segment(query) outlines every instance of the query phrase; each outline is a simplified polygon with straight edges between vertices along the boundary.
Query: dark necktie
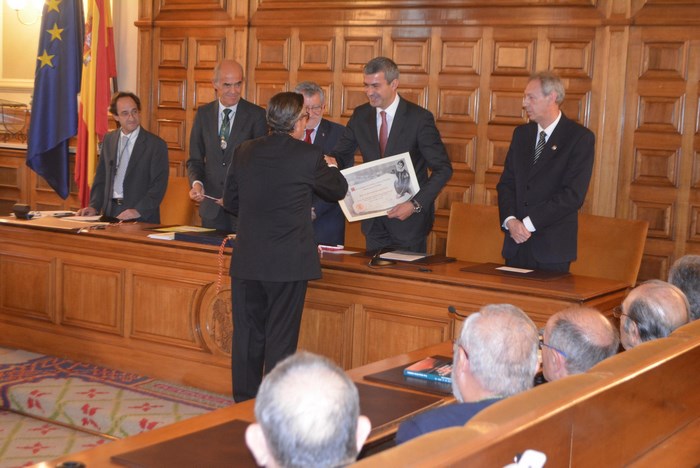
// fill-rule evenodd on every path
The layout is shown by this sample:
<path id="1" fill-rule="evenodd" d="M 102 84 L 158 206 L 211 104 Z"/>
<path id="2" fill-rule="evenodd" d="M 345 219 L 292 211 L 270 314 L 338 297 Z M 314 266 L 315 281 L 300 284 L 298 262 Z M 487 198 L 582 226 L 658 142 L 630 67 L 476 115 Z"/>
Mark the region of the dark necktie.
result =
<path id="1" fill-rule="evenodd" d="M 315 129 L 306 129 L 305 132 L 306 132 L 305 136 L 304 141 L 308 143 L 312 143 L 311 136 L 314 130 Z"/>
<path id="2" fill-rule="evenodd" d="M 231 122 L 230 117 L 231 109 L 227 108 L 223 110 L 224 114 L 224 118 L 223 118 L 221 126 L 219 135 L 222 141 L 224 141 L 228 139 L 230 132 L 230 126 Z"/>
<path id="3" fill-rule="evenodd" d="M 545 143 L 546 133 L 545 131 L 541 131 L 539 135 L 539 138 L 535 149 L 533 161 L 533 165 L 536 164 L 543 150 Z"/>
<path id="4" fill-rule="evenodd" d="M 386 114 L 385 110 L 380 112 L 381 119 L 381 123 L 379 135 L 380 157 L 384 156 L 386 146 L 388 138 L 388 126 L 386 118 Z"/>

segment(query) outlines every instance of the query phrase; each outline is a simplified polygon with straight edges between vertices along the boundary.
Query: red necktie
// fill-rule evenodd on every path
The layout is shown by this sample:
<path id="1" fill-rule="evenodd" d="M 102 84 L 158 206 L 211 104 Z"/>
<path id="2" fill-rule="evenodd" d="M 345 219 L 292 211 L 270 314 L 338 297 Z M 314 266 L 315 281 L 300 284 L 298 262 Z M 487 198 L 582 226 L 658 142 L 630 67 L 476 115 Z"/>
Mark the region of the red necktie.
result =
<path id="1" fill-rule="evenodd" d="M 308 143 L 312 143 L 311 136 L 314 130 L 315 129 L 306 129 L 305 132 L 306 132 L 305 136 L 304 141 Z"/>
<path id="2" fill-rule="evenodd" d="M 381 119 L 381 123 L 379 135 L 380 157 L 383 157 L 385 150 L 388 138 L 388 126 L 386 118 L 386 114 L 385 110 L 380 112 Z"/>

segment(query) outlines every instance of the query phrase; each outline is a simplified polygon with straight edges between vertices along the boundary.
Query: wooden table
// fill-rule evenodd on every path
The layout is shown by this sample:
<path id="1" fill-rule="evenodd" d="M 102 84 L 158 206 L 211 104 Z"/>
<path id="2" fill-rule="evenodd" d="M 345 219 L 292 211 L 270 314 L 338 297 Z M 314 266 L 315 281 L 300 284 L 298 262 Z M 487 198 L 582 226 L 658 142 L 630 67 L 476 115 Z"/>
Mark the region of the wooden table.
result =
<path id="1" fill-rule="evenodd" d="M 230 369 L 231 311 L 228 272 L 229 252 L 222 257 L 221 289 L 217 291 L 219 268 L 216 246 L 150 239 L 147 225 L 123 224 L 78 234 L 54 229 L 61 220 L 51 220 L 46 227 L 29 221 L 10 225 L 8 218 L 0 218 L 0 345 L 61 356 L 135 372 L 227 394 L 231 392 Z M 369 268 L 367 258 L 350 255 L 323 254 L 323 279 L 309 283 L 298 347 L 327 356 L 347 370 L 454 338 L 462 321 L 447 311 L 449 304 L 466 315 L 489 303 L 511 303 L 523 309 L 537 324 L 543 325 L 551 314 L 572 305 L 588 305 L 608 313 L 623 300 L 627 286 L 617 281 L 572 275 L 552 281 L 539 281 L 460 271 L 473 264 L 458 262 L 421 267 L 407 263 L 385 268 Z"/>
<path id="2" fill-rule="evenodd" d="M 123 466 L 111 461 L 111 457 L 168 441 L 188 434 L 192 434 L 233 420 L 254 421 L 254 399 L 192 418 L 155 430 L 106 444 L 97 448 L 70 455 L 48 462 L 37 464 L 37 468 L 55 467 L 64 461 L 79 461 L 90 467 Z M 363 376 L 401 365 L 406 365 L 430 355 L 439 354 L 451 355 L 451 342 L 445 342 L 408 353 L 399 355 L 349 371 L 348 373 L 355 382 L 365 385 L 391 388 L 365 381 Z M 365 447 L 387 440 L 394 436 L 400 422 L 411 415 L 406 414 L 378 427 L 374 426 Z M 401 391 L 396 398 L 386 402 L 387 406 L 396 405 L 398 398 L 410 398 L 411 394 L 421 395 L 421 392 L 393 388 Z M 238 447 L 238 452 L 247 455 L 243 439 L 228 441 Z M 449 404 L 455 399 L 450 395 L 442 398 L 439 404 Z M 368 414 L 371 421 L 374 415 Z"/>

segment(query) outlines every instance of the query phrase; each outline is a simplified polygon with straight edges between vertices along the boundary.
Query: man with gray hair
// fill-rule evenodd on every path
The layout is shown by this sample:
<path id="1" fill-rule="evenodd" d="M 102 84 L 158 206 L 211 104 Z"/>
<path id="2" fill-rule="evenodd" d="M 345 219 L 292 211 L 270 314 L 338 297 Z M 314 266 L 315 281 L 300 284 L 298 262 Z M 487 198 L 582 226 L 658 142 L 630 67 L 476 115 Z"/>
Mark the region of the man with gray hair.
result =
<path id="1" fill-rule="evenodd" d="M 502 253 L 507 265 L 516 267 L 557 271 L 569 271 L 570 263 L 577 255 L 578 211 L 584 202 L 592 173 L 594 158 L 594 133 L 563 114 L 560 108 L 565 96 L 564 85 L 558 76 L 550 72 L 540 72 L 531 76 L 525 89 L 523 107 L 527 114 L 529 123 L 516 127 L 497 188 L 501 228 L 505 233 Z"/>
<path id="2" fill-rule="evenodd" d="M 462 426 L 478 412 L 504 398 L 532 388 L 538 365 L 538 330 L 532 321 L 521 309 L 509 304 L 486 305 L 464 321 L 459 339 L 455 342 L 452 372 L 452 384 L 453 394 L 459 403 L 445 406 L 426 412 L 401 424 L 396 437 L 397 445 L 429 432 L 452 426 Z"/>
<path id="3" fill-rule="evenodd" d="M 584 307 L 577 307 L 561 311 L 551 316 L 544 329 L 541 337 L 543 374 L 547 381 L 555 381 L 570 375 L 583 373 L 599 362 L 617 353 L 619 342 L 617 332 L 609 320 L 604 317 L 600 312 L 592 308 Z"/>
<path id="4" fill-rule="evenodd" d="M 696 320 L 700 318 L 700 255 L 685 255 L 677 260 L 672 266 L 669 273 L 669 282 L 679 288 L 687 297 L 690 307 L 690 321 Z"/>
<path id="5" fill-rule="evenodd" d="M 323 90 L 316 82 L 304 81 L 297 84 L 294 91 L 303 95 L 305 110 L 310 115 L 305 128 L 304 141 L 320 148 L 326 155 L 333 149 L 346 127 L 323 118 L 326 107 L 325 94 Z M 315 240 L 317 244 L 330 245 L 344 245 L 345 229 L 345 218 L 338 202 L 327 202 L 314 195 L 312 202 L 312 215 Z M 354 155 L 350 155 L 344 159 L 340 158 L 336 160 L 340 170 L 353 166 L 354 160 Z"/>
<path id="6" fill-rule="evenodd" d="M 624 300 L 620 309 L 615 311 L 615 316 L 620 319 L 620 337 L 622 345 L 626 350 L 634 347 L 644 342 L 666 337 L 674 330 L 689 321 L 689 303 L 684 293 L 674 285 L 660 280 L 650 280 L 633 289 Z"/>
<path id="7" fill-rule="evenodd" d="M 263 381 L 255 402 L 256 423 L 251 424 L 246 431 L 246 442 L 260 467 L 342 467 L 354 462 L 371 429 L 371 424 L 368 418 L 359 414 L 359 397 L 357 389 L 351 380 L 341 369 L 326 358 L 306 352 L 300 352 L 283 360 Z"/>

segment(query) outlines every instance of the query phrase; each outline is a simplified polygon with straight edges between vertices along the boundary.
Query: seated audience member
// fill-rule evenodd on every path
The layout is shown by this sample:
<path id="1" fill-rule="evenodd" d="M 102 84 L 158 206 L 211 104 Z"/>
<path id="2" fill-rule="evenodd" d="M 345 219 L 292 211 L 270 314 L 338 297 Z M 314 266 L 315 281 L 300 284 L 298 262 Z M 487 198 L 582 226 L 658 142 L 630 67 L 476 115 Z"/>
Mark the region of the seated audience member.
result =
<path id="1" fill-rule="evenodd" d="M 480 311 L 470 315 L 464 322 L 459 339 L 455 342 L 452 375 L 452 390 L 458 403 L 444 406 L 421 414 L 401 424 L 395 441 L 400 444 L 424 434 L 447 427 L 463 425 L 479 411 L 504 398 L 531 388 L 538 365 L 538 329 L 523 311 L 509 303 L 484 306 Z"/>
<path id="2" fill-rule="evenodd" d="M 591 308 L 581 307 L 567 309 L 552 315 L 548 321 L 541 337 L 542 353 L 542 364 L 544 376 L 550 382 L 575 374 L 583 373 L 599 362 L 617 353 L 619 345 L 619 338 L 617 332 L 609 320 L 604 317 L 600 312 Z"/>
<path id="3" fill-rule="evenodd" d="M 679 288 L 685 294 L 690 306 L 690 321 L 696 320 L 700 318 L 700 255 L 685 255 L 677 260 L 672 266 L 669 272 L 669 282 Z"/>
<path id="4" fill-rule="evenodd" d="M 354 462 L 371 429 L 371 423 L 367 417 L 359 415 L 359 396 L 356 386 L 342 370 L 326 358 L 306 352 L 298 352 L 280 362 L 263 380 L 255 401 L 255 414 L 258 422 L 250 425 L 246 432 L 246 443 L 260 466 L 273 467 L 339 467 L 348 465 Z"/>
<path id="5" fill-rule="evenodd" d="M 615 311 L 615 316 L 620 318 L 620 339 L 625 350 L 630 349 L 644 342 L 668 336 L 675 329 L 688 322 L 689 318 L 689 306 L 687 298 L 680 289 L 673 285 L 660 280 L 650 280 L 633 289 L 624 300 L 620 309 Z"/>

